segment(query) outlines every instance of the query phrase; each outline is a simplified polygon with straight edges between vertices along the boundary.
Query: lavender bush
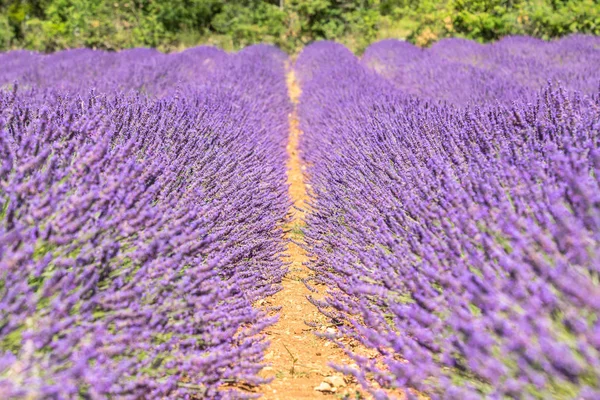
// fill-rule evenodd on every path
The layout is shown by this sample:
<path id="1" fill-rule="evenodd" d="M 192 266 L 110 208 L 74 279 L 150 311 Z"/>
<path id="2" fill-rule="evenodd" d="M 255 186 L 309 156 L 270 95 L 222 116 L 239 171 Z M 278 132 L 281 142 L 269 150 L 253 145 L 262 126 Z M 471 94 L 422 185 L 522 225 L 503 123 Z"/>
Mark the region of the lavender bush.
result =
<path id="1" fill-rule="evenodd" d="M 276 292 L 286 269 L 280 257 L 284 244 L 280 227 L 289 205 L 285 183 L 285 154 L 288 102 L 284 74 L 284 54 L 268 46 L 254 46 L 232 56 L 205 47 L 172 56 L 141 49 L 114 54 L 82 50 L 66 51 L 48 56 L 22 52 L 2 54 L 0 61 L 10 66 L 1 72 L 0 111 L 0 398 L 186 398 L 192 395 L 211 398 L 248 398 L 238 389 L 241 384 L 258 384 L 264 381 L 257 376 L 267 344 L 260 332 L 274 320 L 252 306 L 253 302 Z M 195 62 L 201 74 L 193 74 Z"/>
<path id="2" fill-rule="evenodd" d="M 600 62 L 600 39 L 592 36 L 573 36 L 550 42 L 528 37 L 509 37 L 487 46 L 465 39 L 444 39 L 427 49 L 420 49 L 409 43 L 393 40 L 385 40 L 371 45 L 366 51 L 362 61 L 363 65 L 379 73 L 405 93 L 432 100 L 440 100 L 459 106 L 471 104 L 499 103 L 509 105 L 514 101 L 524 97 L 530 101 L 534 101 L 539 90 L 550 82 L 560 82 L 563 88 L 579 91 L 588 95 L 596 92 L 600 78 L 597 66 Z"/>
<path id="3" fill-rule="evenodd" d="M 302 89 L 299 110 L 302 131 L 301 148 L 313 194 L 305 233 L 316 281 L 328 289 L 324 301 L 312 300 L 340 329 L 333 337 L 355 360 L 360 369 L 339 368 L 354 376 L 378 399 L 393 397 L 391 389 L 402 388 L 410 399 L 420 393 L 434 399 L 519 398 L 594 399 L 600 397 L 600 177 L 600 102 L 597 73 L 590 61 L 600 57 L 597 38 L 576 37 L 539 46 L 524 38 L 507 39 L 489 47 L 462 41 L 445 41 L 429 50 L 418 50 L 398 41 L 372 45 L 361 62 L 342 46 L 325 41 L 306 47 L 295 65 Z M 379 355 L 371 358 L 339 341 L 347 336 Z M 569 78 L 559 86 L 546 83 L 559 77 Z M 515 66 L 511 57 L 529 58 Z M 546 64 L 542 70 L 520 66 Z M 528 84 L 526 77 L 535 74 L 536 82 Z M 463 92 L 453 92 L 467 80 Z M 532 45 L 537 53 L 530 54 L 526 47 Z M 482 74 L 470 74 L 474 65 Z"/>

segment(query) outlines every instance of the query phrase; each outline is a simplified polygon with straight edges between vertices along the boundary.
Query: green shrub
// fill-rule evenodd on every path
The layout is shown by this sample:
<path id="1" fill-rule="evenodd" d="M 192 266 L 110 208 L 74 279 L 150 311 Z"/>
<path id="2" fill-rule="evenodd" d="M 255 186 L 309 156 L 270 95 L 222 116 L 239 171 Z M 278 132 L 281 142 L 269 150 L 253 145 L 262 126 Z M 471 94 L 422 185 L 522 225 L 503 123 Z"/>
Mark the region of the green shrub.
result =
<path id="1" fill-rule="evenodd" d="M 258 42 L 272 43 L 289 52 L 296 52 L 308 43 L 321 39 L 339 40 L 354 50 L 360 52 L 373 41 L 389 37 L 404 38 L 420 45 L 427 45 L 443 37 L 458 36 L 486 42 L 511 34 L 524 34 L 548 39 L 575 32 L 600 34 L 600 4 L 596 0 L 314 0 L 62 0 L 0 0 L 0 49 L 25 48 L 46 51 L 75 47 L 91 47 L 111 50 L 138 46 L 155 47 L 167 51 L 204 43 L 215 44 L 231 51 Z"/>

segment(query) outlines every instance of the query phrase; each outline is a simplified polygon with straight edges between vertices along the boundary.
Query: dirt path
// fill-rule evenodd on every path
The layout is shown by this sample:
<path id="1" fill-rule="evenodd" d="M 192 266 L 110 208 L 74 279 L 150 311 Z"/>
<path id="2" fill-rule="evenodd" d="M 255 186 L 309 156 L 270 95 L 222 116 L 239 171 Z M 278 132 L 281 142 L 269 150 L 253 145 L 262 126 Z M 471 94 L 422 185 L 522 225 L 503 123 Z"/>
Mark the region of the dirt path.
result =
<path id="1" fill-rule="evenodd" d="M 266 359 L 271 365 L 263 369 L 261 376 L 275 378 L 272 382 L 259 388 L 265 399 L 317 399 L 323 397 L 343 398 L 347 395 L 352 398 L 356 398 L 356 384 L 344 381 L 342 375 L 337 373 L 327 365 L 330 361 L 337 364 L 347 364 L 351 361 L 341 350 L 325 340 L 314 335 L 315 330 L 324 331 L 331 328 L 326 318 L 307 300 L 307 295 L 311 294 L 302 281 L 310 274 L 310 270 L 302 264 L 308 260 L 305 250 L 290 241 L 285 260 L 291 263 L 289 271 L 283 281 L 283 290 L 265 301 L 264 306 L 281 307 L 279 321 L 266 331 L 272 343 L 266 354 Z M 303 168 L 299 155 L 298 144 L 301 133 L 296 113 L 289 115 L 290 131 L 288 147 L 288 175 L 289 193 L 296 207 L 303 208 L 307 199 L 307 190 L 303 174 Z M 304 212 L 293 209 L 293 217 L 290 223 L 288 237 L 299 242 L 303 241 Z M 290 97 L 295 105 L 298 101 L 300 90 L 294 77 L 291 67 L 287 78 Z M 316 329 L 306 325 L 305 321 L 316 322 Z M 319 391 L 314 389 L 319 386 L 325 390 L 328 385 L 331 390 Z M 325 380 L 334 384 L 323 383 Z"/>

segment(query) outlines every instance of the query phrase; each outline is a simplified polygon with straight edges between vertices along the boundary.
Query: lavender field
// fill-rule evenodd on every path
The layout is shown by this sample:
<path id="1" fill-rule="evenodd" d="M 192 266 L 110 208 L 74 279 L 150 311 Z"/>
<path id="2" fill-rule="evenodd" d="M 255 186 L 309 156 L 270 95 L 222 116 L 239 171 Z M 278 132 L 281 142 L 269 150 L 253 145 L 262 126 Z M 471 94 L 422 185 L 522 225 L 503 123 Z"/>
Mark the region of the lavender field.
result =
<path id="1" fill-rule="evenodd" d="M 0 54 L 0 399 L 308 398 L 553 399 L 599 399 L 600 391 L 600 37 L 572 36 L 551 42 L 513 36 L 487 46 L 460 39 L 445 39 L 424 50 L 394 39 L 375 43 L 360 58 L 335 42 L 317 42 L 306 47 L 295 60 L 272 46 L 259 45 L 231 54 L 206 46 L 167 55 L 147 48 L 112 53 L 79 49 L 46 55 L 19 50 Z M 318 313 L 328 328 L 322 332 L 306 311 L 289 316 L 284 305 L 294 268 L 305 268 L 303 303 L 293 304 Z M 322 350 L 304 345 L 317 333 L 320 346 L 335 346 L 340 356 L 322 356 Z M 323 375 L 301 367 L 317 362 L 329 371 Z M 305 203 L 295 200 L 298 185 L 308 194 Z M 279 379 L 284 392 L 263 389 Z M 303 256 L 289 251 L 292 241 L 304 249 Z M 272 349 L 279 340 L 291 358 Z M 297 122 L 301 133 L 297 143 L 291 140 Z M 300 166 L 294 179 L 294 156 Z"/>

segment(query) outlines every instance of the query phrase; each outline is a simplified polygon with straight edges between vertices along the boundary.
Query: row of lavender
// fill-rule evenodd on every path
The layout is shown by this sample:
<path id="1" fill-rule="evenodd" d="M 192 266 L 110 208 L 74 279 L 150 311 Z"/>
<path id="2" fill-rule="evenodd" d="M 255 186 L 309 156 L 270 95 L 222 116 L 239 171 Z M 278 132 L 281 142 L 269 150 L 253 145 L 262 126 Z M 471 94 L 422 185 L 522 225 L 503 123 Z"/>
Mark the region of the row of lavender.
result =
<path id="1" fill-rule="evenodd" d="M 1 54 L 0 129 L 0 398 L 180 398 L 192 395 L 211 398 L 244 398 L 239 384 L 257 384 L 266 342 L 260 332 L 273 320 L 252 307 L 253 302 L 277 291 L 286 268 L 279 259 L 284 247 L 280 226 L 289 205 L 285 183 L 285 149 L 287 134 L 287 95 L 283 53 L 266 46 L 254 46 L 232 56 L 211 48 L 193 49 L 180 54 L 165 55 L 149 50 L 135 50 L 114 54 L 81 49 L 46 55 L 18 52 Z"/>
<path id="2" fill-rule="evenodd" d="M 463 39 L 445 39 L 426 49 L 418 48 L 406 42 L 387 40 L 374 44 L 367 49 L 362 60 L 363 65 L 379 73 L 404 92 L 428 99 L 445 101 L 458 106 L 484 102 L 510 105 L 512 101 L 522 98 L 533 101 L 538 90 L 549 82 L 559 81 L 567 89 L 580 91 L 585 94 L 594 94 L 598 89 L 598 66 L 600 62 L 600 38 L 591 36 L 571 36 L 560 40 L 549 42 L 527 37 L 509 37 L 492 44 L 486 45 Z"/>
<path id="3" fill-rule="evenodd" d="M 211 47 L 196 47 L 179 53 L 165 54 L 155 50 L 142 48 L 126 50 L 117 53 L 113 53 L 88 49 L 77 49 L 58 52 L 48 55 L 26 51 L 16 51 L 0 54 L 0 63 L 3 67 L 0 71 L 0 86 L 8 87 L 15 82 L 20 82 L 23 88 L 48 88 L 86 95 L 92 88 L 101 93 L 121 91 L 125 92 L 134 91 L 141 94 L 156 96 L 173 95 L 176 91 L 198 89 L 208 84 L 218 70 L 223 68 L 229 57 L 224 51 Z"/>
<path id="4" fill-rule="evenodd" d="M 392 398 L 399 388 L 410 397 L 420 393 L 434 399 L 523 398 L 600 398 L 600 98 L 597 92 L 600 76 L 591 60 L 600 59 L 599 39 L 578 36 L 542 46 L 531 39 L 509 39 L 488 47 L 460 41 L 446 41 L 429 50 L 418 50 L 400 42 L 383 42 L 370 47 L 361 62 L 343 46 L 324 41 L 307 47 L 295 63 L 302 90 L 299 111 L 302 131 L 301 148 L 313 194 L 305 232 L 316 280 L 327 287 L 326 299 L 313 302 L 340 327 L 334 339 L 350 353 L 360 369 L 340 368 L 355 377 L 378 399 Z M 458 65 L 469 65 L 472 55 L 495 78 L 466 74 Z M 515 77 L 509 90 L 501 91 L 501 74 Z M 542 83 L 563 76 L 566 89 Z M 343 344 L 338 337 L 350 337 L 360 344 L 356 349 Z M 516 71 L 536 80 L 525 88 Z M 362 348 L 376 350 L 377 356 L 366 357 Z M 446 64 L 449 57 L 458 58 L 450 68 Z M 521 52 L 520 63 L 512 64 Z"/>

